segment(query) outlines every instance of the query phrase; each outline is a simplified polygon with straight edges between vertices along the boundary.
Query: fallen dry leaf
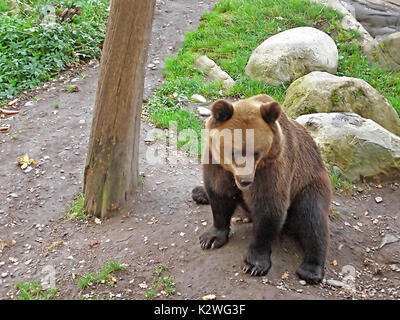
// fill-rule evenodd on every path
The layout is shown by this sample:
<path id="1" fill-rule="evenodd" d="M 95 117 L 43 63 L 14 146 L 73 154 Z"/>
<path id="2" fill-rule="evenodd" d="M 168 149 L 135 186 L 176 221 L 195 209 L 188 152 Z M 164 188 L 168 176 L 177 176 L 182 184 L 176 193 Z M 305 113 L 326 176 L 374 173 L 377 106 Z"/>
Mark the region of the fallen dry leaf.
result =
<path id="1" fill-rule="evenodd" d="M 285 273 L 281 275 L 280 279 L 282 280 L 286 280 L 284 279 L 288 278 L 288 274 L 286 271 Z"/>
<path id="2" fill-rule="evenodd" d="M 333 260 L 331 264 L 336 267 L 338 265 L 337 260 Z"/>
<path id="3" fill-rule="evenodd" d="M 96 245 L 100 244 L 100 242 L 101 241 L 97 240 L 96 241 L 88 245 L 89 247 L 90 248 L 91 248 Z"/>
<path id="4" fill-rule="evenodd" d="M 17 114 L 21 111 L 15 110 L 10 110 L 4 109 L 0 109 L 0 112 L 6 115 L 12 115 Z"/>
<path id="5" fill-rule="evenodd" d="M 97 224 L 101 224 L 102 222 L 99 218 L 95 218 L 94 222 Z"/>
<path id="6" fill-rule="evenodd" d="M 202 300 L 216 300 L 216 295 L 214 294 L 209 294 L 204 296 L 203 295 Z"/>
<path id="7" fill-rule="evenodd" d="M 150 225 L 158 222 L 158 221 L 154 216 L 152 217 L 151 217 L 147 223 L 148 224 Z"/>
<path id="8" fill-rule="evenodd" d="M 26 154 L 22 157 L 19 157 L 18 159 L 19 161 L 17 163 L 23 170 L 27 168 L 29 165 L 33 164 L 37 165 L 37 163 L 33 158 L 29 158 L 29 156 L 30 155 Z"/>
<path id="9" fill-rule="evenodd" d="M 19 100 L 17 99 L 15 99 L 11 101 L 8 103 L 8 106 L 11 106 L 16 104 Z"/>
<path id="10" fill-rule="evenodd" d="M 0 240 L 0 250 L 2 250 L 7 247 L 11 247 L 11 246 L 15 245 L 16 241 L 14 240 Z"/>
<path id="11" fill-rule="evenodd" d="M 10 125 L 8 124 L 6 125 L 4 125 L 0 126 L 0 132 L 6 132 L 10 129 Z"/>
<path id="12" fill-rule="evenodd" d="M 44 248 L 45 251 L 51 251 L 58 247 L 63 245 L 63 241 L 59 240 L 60 241 L 55 241 L 49 246 Z"/>

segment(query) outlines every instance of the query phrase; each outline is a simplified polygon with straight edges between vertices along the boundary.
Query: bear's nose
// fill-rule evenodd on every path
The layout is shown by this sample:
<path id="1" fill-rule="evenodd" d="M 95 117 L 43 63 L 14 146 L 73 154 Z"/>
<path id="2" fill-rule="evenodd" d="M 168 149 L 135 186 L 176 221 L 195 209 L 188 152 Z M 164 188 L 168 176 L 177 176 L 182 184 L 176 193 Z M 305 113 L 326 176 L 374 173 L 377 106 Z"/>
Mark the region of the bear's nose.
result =
<path id="1" fill-rule="evenodd" d="M 246 187 L 250 185 L 253 181 L 253 179 L 245 178 L 241 179 L 239 179 L 239 182 L 241 186 Z"/>

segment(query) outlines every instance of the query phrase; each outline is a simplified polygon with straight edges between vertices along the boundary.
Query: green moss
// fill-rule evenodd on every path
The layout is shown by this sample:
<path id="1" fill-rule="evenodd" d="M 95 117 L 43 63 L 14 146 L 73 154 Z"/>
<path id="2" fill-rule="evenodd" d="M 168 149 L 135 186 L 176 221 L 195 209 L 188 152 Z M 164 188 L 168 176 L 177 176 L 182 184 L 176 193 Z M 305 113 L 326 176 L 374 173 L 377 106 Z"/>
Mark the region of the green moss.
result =
<path id="1" fill-rule="evenodd" d="M 355 93 L 355 97 L 358 98 L 362 97 L 366 97 L 365 93 L 364 93 L 363 89 L 359 88 Z"/>
<path id="2" fill-rule="evenodd" d="M 311 114 L 316 113 L 318 112 L 316 108 L 314 106 L 310 106 L 306 108 L 304 114 Z"/>
<path id="3" fill-rule="evenodd" d="M 331 100 L 334 107 L 338 102 L 339 104 L 340 99 L 339 97 L 338 90 L 334 90 L 332 93 L 331 98 Z"/>

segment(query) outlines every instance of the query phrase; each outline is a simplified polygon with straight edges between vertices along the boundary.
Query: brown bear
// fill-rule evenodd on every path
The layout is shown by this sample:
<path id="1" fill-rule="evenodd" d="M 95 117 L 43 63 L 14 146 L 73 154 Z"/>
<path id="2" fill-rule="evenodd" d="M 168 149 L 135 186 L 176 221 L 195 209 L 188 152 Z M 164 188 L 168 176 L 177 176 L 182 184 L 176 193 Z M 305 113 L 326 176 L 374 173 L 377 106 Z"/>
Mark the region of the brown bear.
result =
<path id="1" fill-rule="evenodd" d="M 255 276 L 267 274 L 271 266 L 271 245 L 283 229 L 297 238 L 304 252 L 304 259 L 297 271 L 298 276 L 310 283 L 319 283 L 324 275 L 324 268 L 329 237 L 328 218 L 331 199 L 331 189 L 330 180 L 318 149 L 312 138 L 301 125 L 290 119 L 283 113 L 280 104 L 267 95 L 259 95 L 232 103 L 225 100 L 218 100 L 211 106 L 211 115 L 205 124 L 208 134 L 203 155 L 203 179 L 205 188 L 200 186 L 193 189 L 192 196 L 197 203 L 210 203 L 213 215 L 213 226 L 199 238 L 202 249 L 218 248 L 227 243 L 229 234 L 231 217 L 238 206 L 248 212 L 253 223 L 252 239 L 244 263 L 243 271 Z M 253 137 L 248 139 L 245 132 L 250 132 Z"/>

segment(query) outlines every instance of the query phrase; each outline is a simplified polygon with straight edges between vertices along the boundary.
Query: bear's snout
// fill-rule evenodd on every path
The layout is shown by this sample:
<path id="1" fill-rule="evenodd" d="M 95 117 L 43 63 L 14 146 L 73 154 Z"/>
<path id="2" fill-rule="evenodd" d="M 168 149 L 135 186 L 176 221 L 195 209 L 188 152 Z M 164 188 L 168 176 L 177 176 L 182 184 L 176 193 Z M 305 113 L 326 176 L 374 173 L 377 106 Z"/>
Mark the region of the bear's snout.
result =
<path id="1" fill-rule="evenodd" d="M 254 177 L 236 177 L 236 183 L 239 189 L 243 190 L 244 189 L 248 187 L 253 183 L 254 179 Z"/>

